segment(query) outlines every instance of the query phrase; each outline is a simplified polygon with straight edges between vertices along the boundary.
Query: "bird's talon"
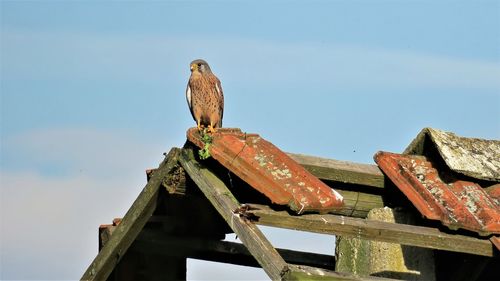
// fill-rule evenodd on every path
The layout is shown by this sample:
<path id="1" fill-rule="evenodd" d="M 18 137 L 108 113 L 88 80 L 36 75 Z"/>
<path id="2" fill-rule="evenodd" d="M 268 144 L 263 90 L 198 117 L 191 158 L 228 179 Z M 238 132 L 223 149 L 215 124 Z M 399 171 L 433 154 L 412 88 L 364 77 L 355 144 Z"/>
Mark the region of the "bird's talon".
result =
<path id="1" fill-rule="evenodd" d="M 215 128 L 211 125 L 209 125 L 208 128 L 208 132 L 212 133 L 216 133 L 216 128 Z"/>

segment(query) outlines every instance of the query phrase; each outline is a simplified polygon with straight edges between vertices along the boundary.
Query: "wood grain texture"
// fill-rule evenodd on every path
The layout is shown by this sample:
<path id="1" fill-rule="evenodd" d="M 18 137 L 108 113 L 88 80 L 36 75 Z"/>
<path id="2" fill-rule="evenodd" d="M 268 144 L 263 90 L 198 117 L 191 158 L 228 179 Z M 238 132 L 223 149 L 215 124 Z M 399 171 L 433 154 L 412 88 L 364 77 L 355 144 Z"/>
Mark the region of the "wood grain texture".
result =
<path id="1" fill-rule="evenodd" d="M 130 249 L 145 254 L 152 254 L 173 257 L 184 257 L 203 260 L 241 265 L 255 267 L 261 267 L 248 250 L 244 244 L 233 242 L 197 237 L 183 237 L 168 235 L 161 231 L 149 229 L 142 231 Z M 286 249 L 282 249 L 276 248 L 280 255 L 289 263 L 299 264 L 318 267 L 333 270 L 335 266 L 335 256 L 311 253 Z"/>
<path id="2" fill-rule="evenodd" d="M 292 216 L 284 211 L 275 211 L 264 205 L 251 205 L 249 213 L 258 217 L 257 224 L 312 232 L 361 238 L 371 240 L 395 243 L 412 246 L 473 254 L 478 255 L 492 257 L 494 254 L 494 248 L 490 241 L 486 239 L 480 239 L 468 236 L 460 235 L 453 235 L 445 233 L 433 228 L 401 224 L 376 221 L 335 215 L 312 215 Z"/>
<path id="3" fill-rule="evenodd" d="M 188 149 L 184 149 L 181 154 L 180 163 L 191 178 L 205 195 L 248 249 L 253 256 L 272 280 L 279 280 L 288 270 L 287 264 L 255 224 L 248 221 L 237 213 L 240 205 L 223 182 L 220 179 L 194 159 L 192 150 Z"/>
<path id="4" fill-rule="evenodd" d="M 351 274 L 343 273 L 315 268 L 306 266 L 298 265 L 290 265 L 290 271 L 285 275 L 284 280 L 294 280 L 329 281 L 382 281 L 386 280 L 387 281 L 391 280 L 396 281 L 396 279 L 392 279 L 376 277 L 368 276 L 359 276 Z"/>
<path id="5" fill-rule="evenodd" d="M 376 165 L 364 164 L 337 160 L 311 156 L 291 153 L 287 154 L 314 175 L 320 179 L 367 186 L 379 188 L 384 188 L 384 175 Z"/>

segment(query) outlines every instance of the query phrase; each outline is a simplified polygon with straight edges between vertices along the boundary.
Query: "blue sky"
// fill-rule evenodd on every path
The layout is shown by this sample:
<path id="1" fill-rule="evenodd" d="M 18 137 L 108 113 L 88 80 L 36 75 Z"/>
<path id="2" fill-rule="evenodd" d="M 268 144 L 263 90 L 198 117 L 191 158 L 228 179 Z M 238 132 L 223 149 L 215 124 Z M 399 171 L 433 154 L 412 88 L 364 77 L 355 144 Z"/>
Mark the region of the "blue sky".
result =
<path id="1" fill-rule="evenodd" d="M 113 1 L 1 1 L 0 68 L 1 81 L 0 246 L 0 279 L 78 279 L 97 252 L 96 227 L 124 214 L 145 184 L 144 170 L 158 165 L 164 151 L 184 143 L 186 129 L 194 124 L 187 107 L 184 94 L 191 59 L 204 58 L 221 80 L 225 95 L 224 125 L 260 134 L 283 150 L 343 160 L 371 163 L 373 154 L 379 150 L 401 152 L 423 127 L 433 127 L 466 136 L 493 139 L 500 139 L 500 1 L 349 1 Z M 243 276 L 242 269 L 219 270 L 217 266 L 190 262 L 189 276 L 196 279 L 210 278 L 224 271 L 228 278 L 263 278 L 262 272 L 251 270 Z M 331 237 L 315 236 L 315 242 L 307 244 L 314 250 L 334 253 Z M 272 230 L 273 243 L 296 245 L 305 239 Z"/>

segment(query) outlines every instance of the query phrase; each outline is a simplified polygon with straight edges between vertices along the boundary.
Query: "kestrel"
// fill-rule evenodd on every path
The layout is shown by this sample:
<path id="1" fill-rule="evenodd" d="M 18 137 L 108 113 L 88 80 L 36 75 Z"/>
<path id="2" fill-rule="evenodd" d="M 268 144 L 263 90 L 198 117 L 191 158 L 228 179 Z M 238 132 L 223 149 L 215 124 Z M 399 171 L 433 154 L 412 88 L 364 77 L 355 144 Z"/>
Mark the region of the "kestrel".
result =
<path id="1" fill-rule="evenodd" d="M 222 127 L 222 123 L 224 103 L 223 93 L 220 81 L 212 72 L 207 62 L 200 59 L 198 59 L 191 62 L 190 66 L 191 74 L 187 85 L 186 94 L 187 101 L 192 115 L 197 124 L 198 129 L 207 128 L 209 132 L 215 132 L 217 127 L 218 128 Z"/>

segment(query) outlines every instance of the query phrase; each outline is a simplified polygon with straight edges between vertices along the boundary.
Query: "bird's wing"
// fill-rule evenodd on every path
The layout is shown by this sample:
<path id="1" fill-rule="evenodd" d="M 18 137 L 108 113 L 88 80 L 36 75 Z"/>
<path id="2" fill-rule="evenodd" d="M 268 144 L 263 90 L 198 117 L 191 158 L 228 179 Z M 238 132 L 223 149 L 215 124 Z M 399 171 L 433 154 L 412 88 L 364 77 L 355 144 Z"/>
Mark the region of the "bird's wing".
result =
<path id="1" fill-rule="evenodd" d="M 222 88 L 220 80 L 216 77 L 215 77 L 216 79 L 215 84 L 216 90 L 219 96 L 218 98 L 219 104 L 219 114 L 220 116 L 219 127 L 222 127 L 222 123 L 224 107 L 224 97 Z"/>
<path id="2" fill-rule="evenodd" d="M 191 81 L 188 81 L 187 87 L 186 90 L 186 97 L 189 108 L 191 113 L 193 117 L 194 118 L 195 118 L 194 115 L 192 103 L 192 90 L 190 84 Z"/>
<path id="3" fill-rule="evenodd" d="M 189 108 L 193 107 L 192 106 L 191 101 L 191 90 L 190 83 L 188 82 L 186 90 L 186 97 Z"/>

